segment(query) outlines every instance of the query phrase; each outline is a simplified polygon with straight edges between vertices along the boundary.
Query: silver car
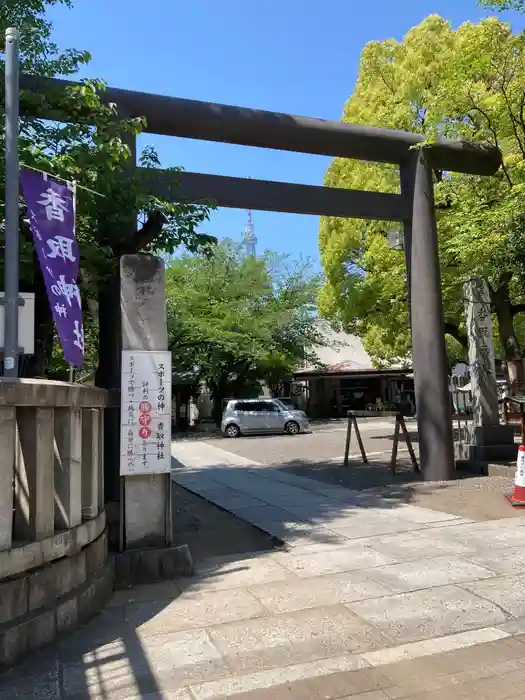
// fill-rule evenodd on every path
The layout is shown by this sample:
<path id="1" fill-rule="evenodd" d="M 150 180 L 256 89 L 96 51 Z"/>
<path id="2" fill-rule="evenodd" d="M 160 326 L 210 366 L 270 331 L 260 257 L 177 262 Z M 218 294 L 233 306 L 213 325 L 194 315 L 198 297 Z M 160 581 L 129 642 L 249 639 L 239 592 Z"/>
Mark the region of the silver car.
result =
<path id="1" fill-rule="evenodd" d="M 309 425 L 308 418 L 304 411 L 290 409 L 277 399 L 259 399 L 255 400 L 233 399 L 228 402 L 223 414 L 221 426 L 222 433 L 227 437 L 234 438 L 242 434 L 267 433 L 287 433 L 291 435 L 295 435 L 301 432 L 309 432 Z"/>

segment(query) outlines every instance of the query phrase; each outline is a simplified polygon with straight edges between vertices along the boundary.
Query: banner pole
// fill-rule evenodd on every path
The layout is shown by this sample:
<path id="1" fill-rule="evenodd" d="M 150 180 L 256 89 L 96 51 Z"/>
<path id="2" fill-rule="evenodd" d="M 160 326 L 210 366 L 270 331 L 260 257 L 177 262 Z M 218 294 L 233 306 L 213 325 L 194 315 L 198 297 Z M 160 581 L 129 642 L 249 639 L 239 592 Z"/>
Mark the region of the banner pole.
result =
<path id="1" fill-rule="evenodd" d="M 6 42 L 5 59 L 5 248 L 4 267 L 5 307 L 4 350 L 4 376 L 18 378 L 18 305 L 19 283 L 19 175 L 18 133 L 19 109 L 19 31 L 14 28 L 7 28 L 5 35 Z"/>

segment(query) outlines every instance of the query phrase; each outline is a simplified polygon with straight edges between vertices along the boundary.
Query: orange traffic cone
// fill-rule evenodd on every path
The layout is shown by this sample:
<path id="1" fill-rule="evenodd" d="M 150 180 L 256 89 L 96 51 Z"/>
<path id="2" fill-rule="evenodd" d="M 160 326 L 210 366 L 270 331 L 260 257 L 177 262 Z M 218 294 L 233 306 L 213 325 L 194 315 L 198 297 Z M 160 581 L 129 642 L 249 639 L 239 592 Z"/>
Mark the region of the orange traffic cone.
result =
<path id="1" fill-rule="evenodd" d="M 514 507 L 525 507 L 525 445 L 520 445 L 517 458 L 514 491 L 512 496 L 505 496 L 506 500 Z"/>

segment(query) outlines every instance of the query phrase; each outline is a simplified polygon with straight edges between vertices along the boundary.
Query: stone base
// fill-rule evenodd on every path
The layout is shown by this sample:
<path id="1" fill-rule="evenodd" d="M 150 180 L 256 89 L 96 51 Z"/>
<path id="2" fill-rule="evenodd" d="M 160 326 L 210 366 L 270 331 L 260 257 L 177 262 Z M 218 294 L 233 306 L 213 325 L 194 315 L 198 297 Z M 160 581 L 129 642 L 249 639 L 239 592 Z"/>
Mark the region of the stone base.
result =
<path id="1" fill-rule="evenodd" d="M 500 461 L 504 462 L 513 460 L 515 461 L 517 457 L 518 446 L 514 444 L 501 444 L 497 445 L 469 445 L 468 458 L 469 462 L 496 462 Z"/>
<path id="2" fill-rule="evenodd" d="M 456 467 L 457 471 L 478 476 L 501 476 L 509 478 L 514 478 L 516 470 L 516 466 L 515 462 L 502 463 L 470 462 L 467 460 L 458 460 L 456 462 Z"/>
<path id="3" fill-rule="evenodd" d="M 125 588 L 135 585 L 158 582 L 165 580 L 170 580 L 178 576 L 190 576 L 194 574 L 194 567 L 188 545 L 157 549 L 153 548 L 128 550 L 115 555 L 115 569 L 116 587 Z"/>
<path id="4" fill-rule="evenodd" d="M 107 536 L 105 532 L 75 555 L 53 561 L 46 565 L 29 571 L 0 583 L 0 669 L 8 668 L 40 647 L 51 642 L 60 634 L 71 631 L 88 620 L 108 602 L 112 595 L 114 578 L 112 562 L 107 562 Z"/>
<path id="5" fill-rule="evenodd" d="M 137 549 L 139 550 L 164 548 L 171 543 L 171 536 L 168 540 L 167 535 L 171 530 L 170 516 L 167 507 L 170 497 L 170 474 L 149 474 L 145 475 L 124 476 L 125 501 L 124 516 L 125 550 Z"/>
<path id="6" fill-rule="evenodd" d="M 514 428 L 510 425 L 496 425 L 494 426 L 478 426 L 474 427 L 469 430 L 470 436 L 470 444 L 478 446 L 491 446 L 514 445 Z"/>
<path id="7" fill-rule="evenodd" d="M 518 447 L 514 440 L 514 428 L 510 425 L 498 425 L 494 426 L 478 426 L 474 427 L 469 430 L 469 442 L 458 445 L 458 460 L 465 460 L 471 464 L 485 464 L 491 462 L 501 462 L 516 461 Z"/>

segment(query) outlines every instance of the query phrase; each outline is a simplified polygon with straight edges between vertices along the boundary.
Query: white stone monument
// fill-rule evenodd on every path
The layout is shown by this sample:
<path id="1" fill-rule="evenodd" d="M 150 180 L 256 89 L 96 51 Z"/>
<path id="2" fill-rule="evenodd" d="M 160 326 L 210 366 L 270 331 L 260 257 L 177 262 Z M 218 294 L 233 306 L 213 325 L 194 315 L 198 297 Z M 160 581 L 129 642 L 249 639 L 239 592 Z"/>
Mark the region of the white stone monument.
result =
<path id="1" fill-rule="evenodd" d="M 122 351 L 167 351 L 168 346 L 164 273 L 164 262 L 160 258 L 147 255 L 124 255 L 120 262 L 121 290 Z M 154 546 L 170 546 L 171 539 L 170 474 L 162 473 L 124 475 L 124 536 L 126 549 Z M 171 437 L 171 421 L 167 433 L 166 450 L 170 451 Z M 125 400 L 126 387 L 122 386 L 122 404 Z"/>
<path id="2" fill-rule="evenodd" d="M 473 421 L 475 426 L 494 425 L 499 424 L 497 387 L 492 332 L 492 318 L 490 294 L 487 283 L 482 277 L 474 277 L 465 284 L 466 323 L 468 339 L 468 353 L 473 401 Z"/>
<path id="3" fill-rule="evenodd" d="M 490 293 L 487 282 L 481 277 L 473 277 L 464 286 L 466 321 L 468 340 L 468 353 L 473 403 L 473 418 L 468 449 L 468 459 L 472 462 L 485 462 L 512 459 L 516 458 L 513 427 L 499 424 L 498 400 L 492 331 L 492 317 Z"/>
<path id="4" fill-rule="evenodd" d="M 120 261 L 120 294 L 122 349 L 121 358 L 120 476 L 121 484 L 120 519 L 120 551 L 115 557 L 115 574 L 119 587 L 157 581 L 195 573 L 187 545 L 172 546 L 171 471 L 171 354 L 168 349 L 164 272 L 163 259 L 149 255 L 124 255 Z"/>

